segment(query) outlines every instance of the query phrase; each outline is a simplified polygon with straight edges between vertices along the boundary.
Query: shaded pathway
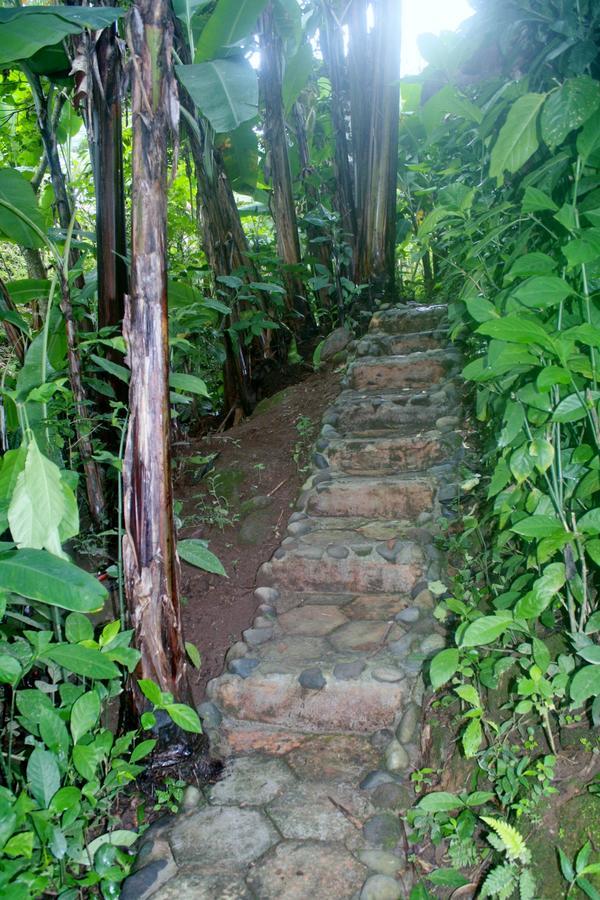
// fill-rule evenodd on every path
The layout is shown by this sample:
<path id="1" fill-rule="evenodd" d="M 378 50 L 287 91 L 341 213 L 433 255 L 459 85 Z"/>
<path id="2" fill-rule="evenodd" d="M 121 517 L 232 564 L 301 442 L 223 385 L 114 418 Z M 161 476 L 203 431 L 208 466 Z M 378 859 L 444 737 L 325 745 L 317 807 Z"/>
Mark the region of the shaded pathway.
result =
<path id="1" fill-rule="evenodd" d="M 444 645 L 443 631 L 432 615 L 433 599 L 427 584 L 441 576 L 443 563 L 433 543 L 436 520 L 455 495 L 454 474 L 460 449 L 456 352 L 444 347 L 445 307 L 406 306 L 376 314 L 348 369 L 343 391 L 326 415 L 314 457 L 315 470 L 304 486 L 284 541 L 258 575 L 259 615 L 227 655 L 227 673 L 212 681 L 201 710 L 214 750 L 228 759 L 224 779 L 201 794 L 188 788 L 185 810 L 168 825 L 151 829 L 144 838 L 136 875 L 128 880 L 122 896 L 140 898 L 300 900 L 312 897 L 392 900 L 408 895 L 405 851 L 398 813 L 412 802 L 405 778 L 419 760 L 418 735 L 423 687 L 421 672 L 425 660 Z"/>

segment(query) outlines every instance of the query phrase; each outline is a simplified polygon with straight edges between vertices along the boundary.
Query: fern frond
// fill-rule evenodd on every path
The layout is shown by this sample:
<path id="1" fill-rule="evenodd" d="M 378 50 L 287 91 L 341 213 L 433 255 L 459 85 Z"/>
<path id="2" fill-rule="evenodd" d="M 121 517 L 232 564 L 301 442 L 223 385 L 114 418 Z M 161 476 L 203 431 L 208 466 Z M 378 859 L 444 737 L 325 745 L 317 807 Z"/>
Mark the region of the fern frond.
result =
<path id="1" fill-rule="evenodd" d="M 532 873 L 529 869 L 524 869 L 521 874 L 519 880 L 519 890 L 520 900 L 534 900 L 535 892 L 535 880 Z"/>
<path id="2" fill-rule="evenodd" d="M 495 867 L 489 872 L 482 887 L 480 898 L 496 898 L 496 900 L 506 900 L 510 898 L 517 884 L 517 871 L 515 867 L 507 863 Z"/>
<path id="3" fill-rule="evenodd" d="M 531 855 L 522 836 L 513 826 L 502 820 L 489 817 L 481 816 L 482 820 L 496 833 L 504 845 L 504 849 L 509 860 L 518 860 L 524 863 L 530 862 Z"/>

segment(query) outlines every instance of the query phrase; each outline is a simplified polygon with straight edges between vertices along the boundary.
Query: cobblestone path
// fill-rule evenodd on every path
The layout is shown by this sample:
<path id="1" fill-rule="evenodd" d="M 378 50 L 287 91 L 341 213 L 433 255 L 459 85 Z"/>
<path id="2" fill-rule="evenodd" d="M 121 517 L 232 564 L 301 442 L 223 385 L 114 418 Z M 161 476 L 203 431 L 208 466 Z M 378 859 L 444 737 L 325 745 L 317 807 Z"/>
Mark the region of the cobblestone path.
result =
<path id="1" fill-rule="evenodd" d="M 392 900 L 408 897 L 405 848 L 398 812 L 411 803 L 407 775 L 417 765 L 423 664 L 444 644 L 443 632 L 432 616 L 433 599 L 427 584 L 443 575 L 443 565 L 432 539 L 443 505 L 456 498 L 455 472 L 460 450 L 456 352 L 445 347 L 445 307 L 405 306 L 376 313 L 347 370 L 343 391 L 325 417 L 314 455 L 314 471 L 306 483 L 279 550 L 260 570 L 256 595 L 260 603 L 256 620 L 227 654 L 227 672 L 209 684 L 208 701 L 200 709 L 214 749 L 227 760 L 223 779 L 203 793 L 188 788 L 183 811 L 168 824 L 148 831 L 138 858 L 138 872 L 125 884 L 123 899 L 210 900 L 253 898 L 260 900 Z"/>

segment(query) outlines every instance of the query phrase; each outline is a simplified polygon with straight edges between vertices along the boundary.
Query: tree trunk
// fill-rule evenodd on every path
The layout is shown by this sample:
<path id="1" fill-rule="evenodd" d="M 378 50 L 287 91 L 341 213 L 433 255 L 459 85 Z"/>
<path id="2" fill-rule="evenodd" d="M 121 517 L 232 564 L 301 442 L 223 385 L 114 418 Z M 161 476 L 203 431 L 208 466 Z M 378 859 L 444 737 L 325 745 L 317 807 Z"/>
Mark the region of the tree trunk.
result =
<path id="1" fill-rule="evenodd" d="M 287 306 L 290 311 L 297 311 L 304 317 L 307 311 L 302 280 L 292 269 L 301 263 L 301 252 L 294 201 L 282 96 L 282 53 L 281 42 L 276 29 L 273 6 L 270 2 L 260 18 L 260 48 L 261 61 L 259 75 L 264 111 L 264 137 L 269 156 L 270 178 L 272 186 L 272 211 L 276 232 L 278 253 L 287 269 L 283 272 L 287 293 Z M 299 322 L 293 319 L 292 324 L 297 329 Z"/>
<path id="2" fill-rule="evenodd" d="M 327 3 L 324 8 L 324 25 L 321 37 L 321 47 L 329 76 L 332 90 L 331 107 L 332 122 L 335 139 L 335 151 L 334 164 L 336 183 L 334 202 L 346 238 L 355 252 L 357 239 L 357 220 L 354 190 L 350 160 L 350 147 L 348 137 L 349 112 L 347 74 L 344 56 L 344 43 L 342 27 L 334 9 Z"/>
<path id="3" fill-rule="evenodd" d="M 125 260 L 127 248 L 123 169 L 121 109 L 121 61 L 116 26 L 111 26 L 102 32 L 95 46 L 98 78 L 94 78 L 92 107 L 93 113 L 92 131 L 93 137 L 92 155 L 97 208 L 96 221 L 98 287 L 98 328 L 119 325 L 123 319 L 124 299 L 127 289 L 127 269 Z"/>
<path id="4" fill-rule="evenodd" d="M 432 299 L 435 282 L 429 249 L 428 251 L 427 249 L 422 258 L 422 262 L 423 270 L 425 295 L 427 299 Z"/>
<path id="5" fill-rule="evenodd" d="M 366 191 L 363 183 L 359 197 L 359 237 L 355 276 L 356 281 L 369 283 L 376 292 L 381 292 L 387 297 L 393 297 L 395 285 L 396 196 L 399 117 L 400 37 L 400 3 L 396 0 L 378 0 L 372 4 L 374 15 L 374 26 L 369 38 L 373 46 L 371 87 L 368 97 L 370 105 L 370 125 L 367 132 L 368 150 L 366 169 Z M 361 156 L 364 152 L 363 133 L 355 132 L 353 119 L 353 136 L 355 152 L 357 139 Z"/>
<path id="6" fill-rule="evenodd" d="M 350 92 L 350 99 L 352 142 L 352 153 L 354 176 L 354 192 L 357 220 L 357 246 L 363 238 L 361 232 L 365 215 L 369 185 L 369 146 L 371 137 L 372 117 L 372 88 L 374 77 L 373 69 L 375 64 L 371 51 L 372 35 L 368 30 L 367 23 L 368 0 L 351 0 L 347 16 L 349 33 L 348 58 L 348 77 Z"/>
<path id="7" fill-rule="evenodd" d="M 176 102 L 171 64 L 172 26 L 168 0 L 137 0 L 131 18 L 133 156 L 132 161 L 132 248 L 131 295 L 126 305 L 124 334 L 128 344 L 131 373 L 130 392 L 130 416 L 123 471 L 124 509 L 123 569 L 128 606 L 135 633 L 135 643 L 141 654 L 138 676 L 151 679 L 180 702 L 190 698 L 178 590 L 178 565 L 172 507 L 166 247 L 167 207 L 167 135 L 174 124 L 168 117 Z M 144 699 L 137 693 L 136 704 L 140 713 L 144 707 Z"/>

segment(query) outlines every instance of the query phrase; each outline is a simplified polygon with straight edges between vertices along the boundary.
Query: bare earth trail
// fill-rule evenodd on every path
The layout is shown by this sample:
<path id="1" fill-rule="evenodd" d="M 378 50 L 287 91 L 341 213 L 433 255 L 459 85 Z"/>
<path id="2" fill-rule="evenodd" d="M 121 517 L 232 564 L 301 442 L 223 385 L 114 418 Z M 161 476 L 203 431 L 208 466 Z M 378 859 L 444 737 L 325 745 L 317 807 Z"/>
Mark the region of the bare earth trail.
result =
<path id="1" fill-rule="evenodd" d="M 260 604 L 254 624 L 227 653 L 227 672 L 208 684 L 208 700 L 200 709 L 214 751 L 227 761 L 223 779 L 201 792 L 188 788 L 183 812 L 168 822 L 154 824 L 144 837 L 135 874 L 124 884 L 123 899 L 218 900 L 241 898 L 264 900 L 304 900 L 308 898 L 391 900 L 408 896 L 410 875 L 399 812 L 412 803 L 408 775 L 418 764 L 423 664 L 445 644 L 443 631 L 432 615 L 433 599 L 427 584 L 441 577 L 444 563 L 434 545 L 435 528 L 445 503 L 455 499 L 455 471 L 461 451 L 457 353 L 445 347 L 445 308 L 408 305 L 376 314 L 348 369 L 342 392 L 326 414 L 314 456 L 314 472 L 304 486 L 282 544 L 259 572 L 256 596 Z"/>

